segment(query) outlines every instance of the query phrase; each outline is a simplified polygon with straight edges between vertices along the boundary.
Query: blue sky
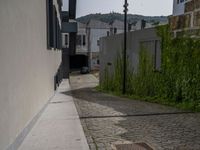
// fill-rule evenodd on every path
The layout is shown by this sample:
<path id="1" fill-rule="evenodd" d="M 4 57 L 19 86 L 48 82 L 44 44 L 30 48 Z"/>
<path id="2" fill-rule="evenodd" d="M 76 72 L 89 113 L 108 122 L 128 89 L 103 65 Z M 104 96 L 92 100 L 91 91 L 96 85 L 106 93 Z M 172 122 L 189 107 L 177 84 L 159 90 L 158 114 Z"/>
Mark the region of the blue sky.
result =
<path id="1" fill-rule="evenodd" d="M 129 5 L 128 10 L 129 8 L 129 12 L 127 13 L 144 15 L 152 16 L 171 15 L 172 13 L 173 4 L 173 0 L 128 0 Z M 108 13 L 113 11 L 116 12 L 123 13 L 123 8 L 124 0 L 77 0 L 77 17 L 83 16 L 92 13 Z M 68 0 L 64 0 L 64 10 L 68 10 Z"/>

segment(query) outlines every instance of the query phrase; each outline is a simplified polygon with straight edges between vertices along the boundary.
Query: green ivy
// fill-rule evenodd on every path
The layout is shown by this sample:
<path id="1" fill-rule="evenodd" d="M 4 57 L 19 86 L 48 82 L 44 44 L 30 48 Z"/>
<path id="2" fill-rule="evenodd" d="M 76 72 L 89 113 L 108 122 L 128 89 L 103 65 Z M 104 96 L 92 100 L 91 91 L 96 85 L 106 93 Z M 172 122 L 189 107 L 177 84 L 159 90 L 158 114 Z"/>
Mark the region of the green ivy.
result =
<path id="1" fill-rule="evenodd" d="M 195 110 L 193 111 L 200 110 L 200 40 L 198 39 L 188 37 L 176 38 L 172 38 L 170 31 L 169 26 L 158 26 L 157 29 L 157 33 L 162 39 L 161 45 L 162 53 L 162 58 L 161 71 L 154 71 L 153 60 L 151 55 L 145 47 L 141 47 L 139 55 L 139 63 L 137 73 L 133 73 L 133 69 L 127 57 L 127 95 L 130 97 L 138 97 L 142 99 L 154 102 L 176 106 L 184 109 Z M 110 92 L 115 93 L 121 94 L 122 88 L 122 76 L 123 68 L 122 64 L 123 60 L 119 52 L 115 61 L 114 66 L 114 72 L 109 72 L 108 65 L 105 69 L 104 82 L 100 86 L 102 90 Z"/>

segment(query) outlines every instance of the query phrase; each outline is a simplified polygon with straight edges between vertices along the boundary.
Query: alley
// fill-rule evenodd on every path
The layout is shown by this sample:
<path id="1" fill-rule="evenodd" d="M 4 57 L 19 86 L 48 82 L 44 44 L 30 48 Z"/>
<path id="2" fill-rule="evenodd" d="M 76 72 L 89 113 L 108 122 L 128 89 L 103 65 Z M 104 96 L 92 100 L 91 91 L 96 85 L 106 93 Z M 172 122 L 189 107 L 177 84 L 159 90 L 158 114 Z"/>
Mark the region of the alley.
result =
<path id="1" fill-rule="evenodd" d="M 91 74 L 87 75 L 81 75 L 75 74 L 70 77 L 70 81 L 72 88 L 72 92 L 66 92 L 65 95 L 73 95 L 74 99 L 81 121 L 87 140 L 91 150 L 111 150 L 111 146 L 117 143 L 138 142 L 147 143 L 151 147 L 156 150 L 162 150 L 166 149 L 171 150 L 175 149 L 178 150 L 199 150 L 200 144 L 200 113 L 195 113 L 197 114 L 191 113 L 183 112 L 174 108 L 164 106 L 135 100 L 130 100 L 125 98 L 121 98 L 98 92 L 95 88 L 98 84 L 98 80 Z"/>

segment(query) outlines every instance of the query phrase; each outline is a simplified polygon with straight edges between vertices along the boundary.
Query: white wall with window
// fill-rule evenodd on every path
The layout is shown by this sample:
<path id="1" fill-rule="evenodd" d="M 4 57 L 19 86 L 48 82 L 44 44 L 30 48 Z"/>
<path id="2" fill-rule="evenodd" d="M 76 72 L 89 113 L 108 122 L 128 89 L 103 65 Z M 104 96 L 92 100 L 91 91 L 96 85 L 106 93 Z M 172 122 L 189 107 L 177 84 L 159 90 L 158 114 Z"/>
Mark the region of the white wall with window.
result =
<path id="1" fill-rule="evenodd" d="M 79 54 L 87 54 L 88 50 L 88 43 L 86 33 L 86 25 L 79 22 L 78 23 L 78 30 L 76 42 L 76 53 Z"/>
<path id="2" fill-rule="evenodd" d="M 174 0 L 173 9 L 173 16 L 176 16 L 184 14 L 185 6 L 185 2 L 190 0 Z"/>

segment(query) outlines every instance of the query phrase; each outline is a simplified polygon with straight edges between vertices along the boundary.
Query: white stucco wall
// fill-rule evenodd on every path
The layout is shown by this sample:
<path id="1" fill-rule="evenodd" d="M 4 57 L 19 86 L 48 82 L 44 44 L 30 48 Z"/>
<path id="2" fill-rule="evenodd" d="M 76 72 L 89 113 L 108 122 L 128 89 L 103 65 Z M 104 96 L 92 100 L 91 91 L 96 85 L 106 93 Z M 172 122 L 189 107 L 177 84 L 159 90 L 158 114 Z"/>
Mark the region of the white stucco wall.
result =
<path id="1" fill-rule="evenodd" d="M 185 4 L 186 0 L 183 0 L 183 2 L 179 2 L 177 5 L 177 0 L 174 0 L 173 7 L 173 16 L 181 15 L 184 14 Z"/>
<path id="2" fill-rule="evenodd" d="M 107 36 L 107 31 L 111 32 L 110 31 L 110 29 L 90 29 L 90 40 L 91 48 L 91 52 L 99 52 L 99 46 L 97 45 L 97 41 L 100 40 L 101 37 L 103 37 Z"/>
<path id="3" fill-rule="evenodd" d="M 78 32 L 77 35 L 81 35 L 81 45 L 76 45 L 76 52 L 79 53 L 87 53 L 88 51 L 88 43 L 87 38 L 88 40 L 86 32 L 86 28 L 78 28 Z M 85 35 L 85 45 L 83 45 L 83 35 Z"/>
<path id="4" fill-rule="evenodd" d="M 61 51 L 47 50 L 46 19 L 46 0 L 1 0 L 0 3 L 0 71 L 0 150 L 4 150 L 14 141 L 17 136 L 44 105 L 54 93 L 53 78 L 59 65 L 61 62 Z"/>

